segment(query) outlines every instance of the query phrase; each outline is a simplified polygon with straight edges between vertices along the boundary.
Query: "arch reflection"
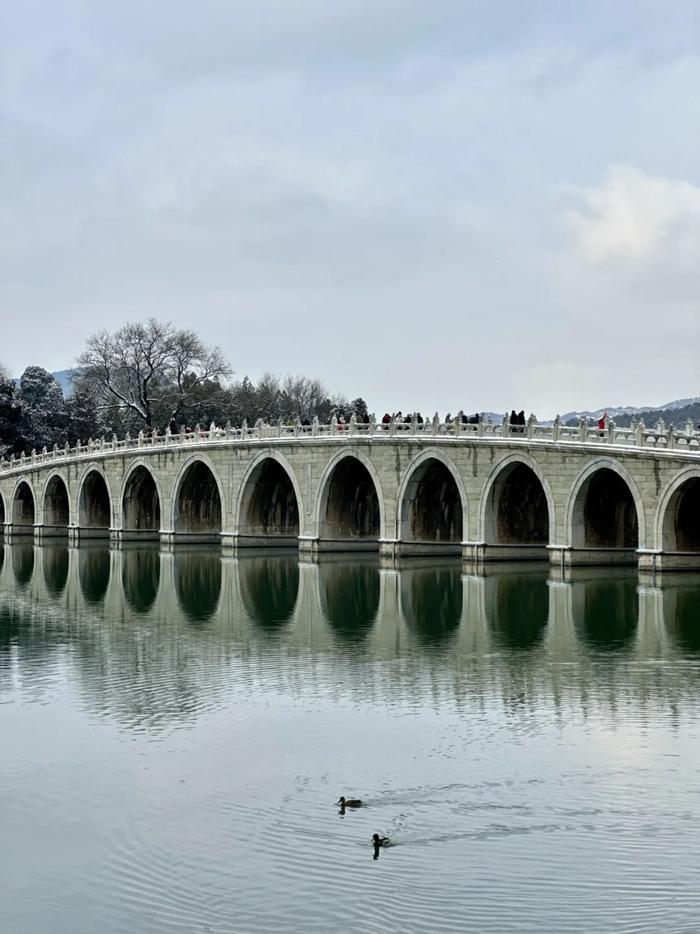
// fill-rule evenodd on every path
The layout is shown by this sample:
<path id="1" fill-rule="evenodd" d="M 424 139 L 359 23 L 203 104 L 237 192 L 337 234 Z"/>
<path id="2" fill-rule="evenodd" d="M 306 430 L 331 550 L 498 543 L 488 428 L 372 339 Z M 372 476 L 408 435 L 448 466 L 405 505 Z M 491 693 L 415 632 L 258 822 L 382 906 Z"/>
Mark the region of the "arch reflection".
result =
<path id="1" fill-rule="evenodd" d="M 635 636 L 639 614 L 639 603 L 637 591 L 637 575 L 632 571 L 628 576 L 612 578 L 608 575 L 599 575 L 593 579 L 572 584 L 574 591 L 573 605 L 575 626 L 581 640 L 593 648 L 603 651 L 609 651 L 622 648 L 628 645 Z M 580 596 L 575 594 L 579 588 L 582 592 Z"/>
<path id="2" fill-rule="evenodd" d="M 414 632 L 421 643 L 427 647 L 438 647 L 450 638 L 459 627 L 462 615 L 463 601 L 461 570 L 458 564 L 453 567 L 433 567 L 401 570 L 401 604 L 404 618 L 409 628 Z"/>
<path id="3" fill-rule="evenodd" d="M 34 546 L 30 543 L 19 543 L 11 546 L 12 550 L 12 564 L 15 580 L 18 586 L 25 587 L 29 584 L 32 578 L 34 570 L 35 558 Z"/>
<path id="4" fill-rule="evenodd" d="M 499 576 L 486 580 L 486 587 L 488 592 L 486 613 L 494 641 L 503 648 L 512 649 L 530 649 L 542 641 L 549 617 L 549 603 L 548 572 L 544 570 L 537 574 Z"/>
<path id="5" fill-rule="evenodd" d="M 695 586 L 681 587 L 670 589 L 663 594 L 663 613 L 665 626 L 677 648 L 685 653 L 693 655 L 700 654 L 700 590 L 696 582 Z"/>
<path id="6" fill-rule="evenodd" d="M 85 601 L 90 604 L 100 604 L 104 599 L 110 581 L 110 554 L 108 546 L 89 546 L 81 545 L 78 554 L 78 573 L 81 590 Z"/>
<path id="7" fill-rule="evenodd" d="M 203 551 L 177 552 L 174 559 L 174 572 L 175 588 L 178 602 L 185 616 L 192 622 L 207 622 L 217 610 L 221 593 L 222 575 L 222 561 L 218 551 L 201 550 Z"/>
<path id="8" fill-rule="evenodd" d="M 122 584 L 126 601 L 133 610 L 138 613 L 145 613 L 153 606 L 158 595 L 160 584 L 160 556 L 158 548 L 150 548 L 128 549 L 122 552 Z"/>
<path id="9" fill-rule="evenodd" d="M 334 563 L 322 563 L 319 567 L 320 602 L 324 615 L 335 634 L 345 641 L 361 641 L 367 636 L 374 624 L 379 606 L 380 588 L 379 568 L 376 562 L 355 562 L 350 565 L 344 562 Z"/>
<path id="10" fill-rule="evenodd" d="M 246 612 L 256 625 L 269 632 L 278 630 L 291 621 L 297 601 L 299 586 L 299 563 L 296 555 L 281 555 L 239 560 L 238 567 L 241 595 Z"/>
<path id="11" fill-rule="evenodd" d="M 69 552 L 67 546 L 59 545 L 43 546 L 41 553 L 42 559 L 44 583 L 48 593 L 54 596 L 58 596 L 64 591 L 68 579 L 69 567 Z"/>

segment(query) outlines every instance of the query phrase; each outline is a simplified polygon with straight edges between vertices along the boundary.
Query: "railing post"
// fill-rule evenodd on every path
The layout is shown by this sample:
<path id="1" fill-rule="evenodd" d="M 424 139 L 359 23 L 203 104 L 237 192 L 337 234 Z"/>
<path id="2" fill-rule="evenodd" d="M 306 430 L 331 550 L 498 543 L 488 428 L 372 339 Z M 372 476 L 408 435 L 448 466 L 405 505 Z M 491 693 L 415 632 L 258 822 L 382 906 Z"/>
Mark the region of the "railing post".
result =
<path id="1" fill-rule="evenodd" d="M 559 441 L 560 436 L 561 418 L 559 414 L 557 414 L 553 422 L 552 431 L 552 437 L 553 441 Z"/>
<path id="2" fill-rule="evenodd" d="M 530 439 L 534 436 L 534 429 L 536 422 L 536 418 L 532 412 L 527 419 L 527 438 Z"/>
<path id="3" fill-rule="evenodd" d="M 673 425 L 671 424 L 668 429 L 666 433 L 666 445 L 668 449 L 674 449 L 676 446 L 676 435 L 675 430 Z"/>
<path id="4" fill-rule="evenodd" d="M 606 427 L 607 430 L 606 435 L 606 442 L 610 444 L 614 444 L 614 434 L 615 424 L 614 419 L 610 417 L 607 422 Z"/>
<path id="5" fill-rule="evenodd" d="M 585 442 L 587 437 L 588 420 L 586 416 L 581 416 L 579 423 L 579 442 Z"/>
<path id="6" fill-rule="evenodd" d="M 315 415 L 312 421 L 312 437 L 316 437 L 319 433 L 320 424 L 319 419 L 317 415 Z"/>
<path id="7" fill-rule="evenodd" d="M 644 436 L 645 426 L 643 420 L 640 420 L 636 428 L 635 433 L 635 441 L 636 445 L 640 447 L 644 446 Z"/>

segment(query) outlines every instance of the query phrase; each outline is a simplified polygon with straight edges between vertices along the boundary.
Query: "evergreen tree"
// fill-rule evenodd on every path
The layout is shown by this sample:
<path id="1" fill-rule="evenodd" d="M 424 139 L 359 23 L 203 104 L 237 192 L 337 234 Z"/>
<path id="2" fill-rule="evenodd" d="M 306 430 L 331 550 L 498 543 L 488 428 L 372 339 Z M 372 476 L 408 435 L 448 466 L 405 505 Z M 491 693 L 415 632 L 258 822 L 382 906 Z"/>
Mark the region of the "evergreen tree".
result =
<path id="1" fill-rule="evenodd" d="M 41 367 L 31 366 L 26 368 L 20 379 L 18 396 L 22 412 L 24 441 L 26 449 L 39 451 L 45 446 L 50 449 L 55 443 L 64 444 L 66 439 L 67 417 L 65 400 L 61 388 L 53 376 Z"/>

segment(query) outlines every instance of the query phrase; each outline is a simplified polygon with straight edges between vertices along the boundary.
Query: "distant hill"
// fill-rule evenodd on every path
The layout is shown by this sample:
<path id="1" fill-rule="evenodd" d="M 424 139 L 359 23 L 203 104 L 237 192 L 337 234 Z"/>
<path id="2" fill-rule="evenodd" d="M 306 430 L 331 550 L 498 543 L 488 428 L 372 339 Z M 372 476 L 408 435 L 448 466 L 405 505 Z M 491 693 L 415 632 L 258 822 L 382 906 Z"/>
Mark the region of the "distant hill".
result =
<path id="1" fill-rule="evenodd" d="M 60 386 L 65 397 L 70 397 L 73 393 L 73 385 L 72 380 L 77 371 L 76 369 L 65 369 L 67 370 L 55 371 L 52 374 Z"/>
<path id="2" fill-rule="evenodd" d="M 700 397 L 693 397 L 669 402 L 657 407 L 618 407 L 612 406 L 592 411 L 570 412 L 561 416 L 562 422 L 566 424 L 578 424 L 580 418 L 584 416 L 590 419 L 599 419 L 606 411 L 620 427 L 628 427 L 633 419 L 637 422 L 642 421 L 648 426 L 654 426 L 661 418 L 667 426 L 671 424 L 677 427 L 683 427 L 689 418 L 696 427 L 700 422 Z"/>

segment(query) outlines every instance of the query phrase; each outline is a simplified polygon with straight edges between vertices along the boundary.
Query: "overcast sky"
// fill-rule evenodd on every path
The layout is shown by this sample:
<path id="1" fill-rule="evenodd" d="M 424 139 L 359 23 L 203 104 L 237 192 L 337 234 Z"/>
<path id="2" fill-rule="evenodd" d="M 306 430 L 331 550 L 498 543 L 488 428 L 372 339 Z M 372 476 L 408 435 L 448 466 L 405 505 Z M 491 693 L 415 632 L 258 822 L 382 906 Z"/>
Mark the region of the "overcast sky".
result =
<path id="1" fill-rule="evenodd" d="M 365 397 L 374 410 L 528 409 L 545 418 L 559 411 L 609 404 L 653 404 L 700 393 L 700 23 L 697 2 L 462 0 L 167 0 L 25 0 L 0 14 L 0 361 L 15 374 L 31 363 L 57 370 L 71 365 L 89 332 L 152 316 L 194 328 L 209 342 L 221 344 L 238 376 L 271 370 L 320 376 L 332 390 Z"/>

